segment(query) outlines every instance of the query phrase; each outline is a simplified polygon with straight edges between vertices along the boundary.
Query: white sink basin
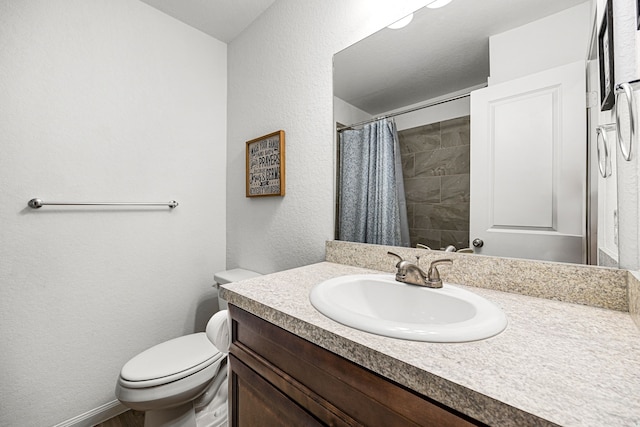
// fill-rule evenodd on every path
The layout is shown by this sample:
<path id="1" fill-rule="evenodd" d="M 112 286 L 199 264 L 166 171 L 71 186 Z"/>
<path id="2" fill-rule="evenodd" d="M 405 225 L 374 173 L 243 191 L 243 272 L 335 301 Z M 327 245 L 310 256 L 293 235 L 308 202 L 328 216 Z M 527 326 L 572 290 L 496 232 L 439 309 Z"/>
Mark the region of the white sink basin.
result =
<path id="1" fill-rule="evenodd" d="M 397 282 L 394 275 L 384 275 L 373 274 L 342 276 L 319 283 L 311 290 L 310 299 L 313 306 L 324 315 L 342 324 L 371 333 L 396 338 L 419 341 L 434 342 L 463 342 L 484 339 L 495 335 L 503 331 L 507 324 L 507 317 L 500 308 L 486 299 L 469 291 L 445 283 L 442 289 L 434 289 Z"/>

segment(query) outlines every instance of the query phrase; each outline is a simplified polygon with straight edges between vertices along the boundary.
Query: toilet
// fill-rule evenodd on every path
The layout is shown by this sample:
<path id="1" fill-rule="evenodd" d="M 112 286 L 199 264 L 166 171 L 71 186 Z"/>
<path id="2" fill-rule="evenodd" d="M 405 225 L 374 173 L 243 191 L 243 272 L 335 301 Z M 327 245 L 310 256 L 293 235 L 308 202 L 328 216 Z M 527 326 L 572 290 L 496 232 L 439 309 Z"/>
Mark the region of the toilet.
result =
<path id="1" fill-rule="evenodd" d="M 117 381 L 115 393 L 120 402 L 131 409 L 145 412 L 145 427 L 218 427 L 227 425 L 228 411 L 227 354 L 218 350 L 204 331 L 169 340 L 154 346 L 135 356 L 124 365 Z M 259 276 L 259 273 L 242 269 L 234 269 L 218 273 L 214 276 L 216 287 L 220 285 Z M 221 310 L 227 308 L 226 301 L 220 301 Z"/>
<path id="2" fill-rule="evenodd" d="M 240 268 L 233 269 L 224 271 L 214 274 L 215 287 L 219 290 L 220 285 L 250 279 L 261 275 L 253 271 L 248 270 Z M 226 310 L 228 307 L 227 301 L 219 297 L 218 296 L 219 306 L 220 310 Z"/>

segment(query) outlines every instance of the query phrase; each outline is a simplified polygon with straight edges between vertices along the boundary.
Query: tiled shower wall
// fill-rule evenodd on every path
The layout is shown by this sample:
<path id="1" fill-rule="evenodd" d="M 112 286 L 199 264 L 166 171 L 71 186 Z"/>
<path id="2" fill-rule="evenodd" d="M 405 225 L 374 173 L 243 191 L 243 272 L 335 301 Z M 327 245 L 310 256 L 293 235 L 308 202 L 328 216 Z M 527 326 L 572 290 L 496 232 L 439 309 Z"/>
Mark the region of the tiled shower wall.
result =
<path id="1" fill-rule="evenodd" d="M 433 249 L 444 248 L 449 245 L 454 245 L 457 249 L 469 247 L 470 156 L 470 116 L 458 118 L 400 131 L 399 135 L 409 222 L 411 246 L 421 243 Z"/>

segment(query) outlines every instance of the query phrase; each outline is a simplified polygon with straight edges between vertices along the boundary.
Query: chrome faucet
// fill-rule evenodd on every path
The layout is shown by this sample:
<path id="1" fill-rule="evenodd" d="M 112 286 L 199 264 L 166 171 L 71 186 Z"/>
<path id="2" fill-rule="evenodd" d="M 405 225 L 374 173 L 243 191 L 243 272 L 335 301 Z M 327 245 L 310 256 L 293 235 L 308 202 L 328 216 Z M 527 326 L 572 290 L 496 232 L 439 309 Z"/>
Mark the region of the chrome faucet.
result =
<path id="1" fill-rule="evenodd" d="M 428 284 L 426 286 L 433 288 L 442 288 L 443 284 L 438 270 L 436 265 L 442 264 L 446 264 L 450 265 L 454 262 L 450 259 L 438 259 L 431 262 L 429 269 L 427 273 L 427 280 Z"/>
<path id="2" fill-rule="evenodd" d="M 426 274 L 419 266 L 419 257 L 416 257 L 417 261 L 415 264 L 403 259 L 402 257 L 392 252 L 388 252 L 388 254 L 396 257 L 400 260 L 396 265 L 397 270 L 396 275 L 396 280 L 403 283 L 432 288 L 442 288 L 443 284 L 438 270 L 436 265 L 443 264 L 451 264 L 454 262 L 450 259 L 442 259 L 434 260 L 431 264 Z"/>
<path id="3" fill-rule="evenodd" d="M 449 245 L 445 248 L 441 248 L 440 250 L 446 252 L 468 253 L 474 253 L 474 251 L 472 248 L 468 248 L 458 249 L 454 246 L 453 245 Z M 434 250 L 431 248 L 423 244 L 417 243 L 415 247 L 421 249 Z"/>

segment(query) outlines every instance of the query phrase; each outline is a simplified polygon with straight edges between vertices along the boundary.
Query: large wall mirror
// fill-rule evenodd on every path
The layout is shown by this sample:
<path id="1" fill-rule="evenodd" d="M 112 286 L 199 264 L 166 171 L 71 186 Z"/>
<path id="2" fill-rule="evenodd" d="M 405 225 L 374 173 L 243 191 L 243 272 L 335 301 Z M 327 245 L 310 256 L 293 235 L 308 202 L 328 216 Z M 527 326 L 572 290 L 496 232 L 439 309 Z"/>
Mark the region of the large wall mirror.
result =
<path id="1" fill-rule="evenodd" d="M 598 123 L 599 106 L 589 104 L 586 94 L 597 80 L 597 52 L 591 49 L 595 25 L 593 2 L 589 0 L 454 0 L 443 7 L 418 9 L 407 26 L 398 29 L 386 28 L 334 55 L 334 115 L 337 128 L 337 180 L 336 239 L 422 247 L 438 250 L 463 250 L 479 254 L 578 263 L 616 265 L 615 232 L 604 230 L 603 218 L 598 219 L 598 188 L 602 187 L 594 173 L 595 133 L 592 115 Z"/>

